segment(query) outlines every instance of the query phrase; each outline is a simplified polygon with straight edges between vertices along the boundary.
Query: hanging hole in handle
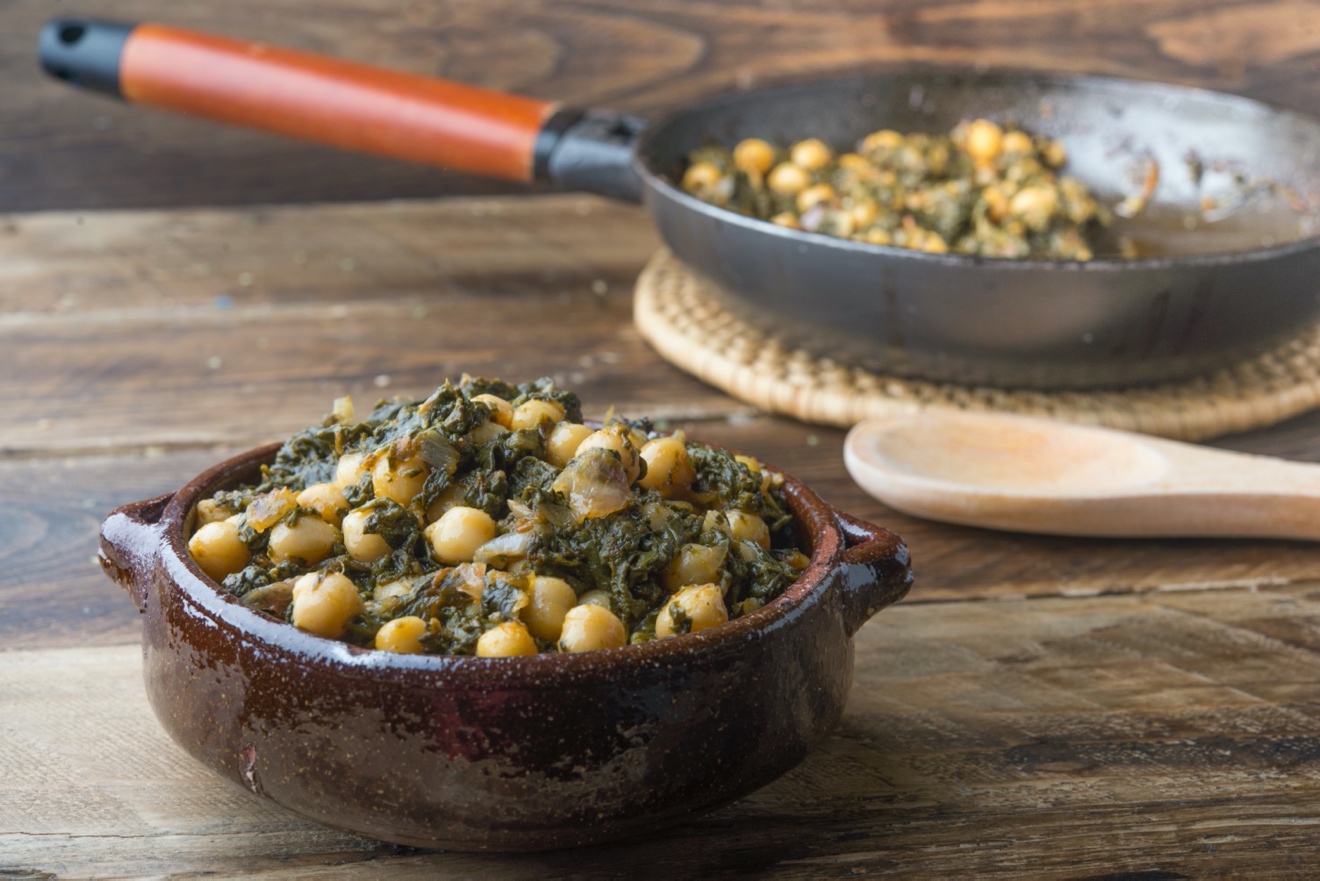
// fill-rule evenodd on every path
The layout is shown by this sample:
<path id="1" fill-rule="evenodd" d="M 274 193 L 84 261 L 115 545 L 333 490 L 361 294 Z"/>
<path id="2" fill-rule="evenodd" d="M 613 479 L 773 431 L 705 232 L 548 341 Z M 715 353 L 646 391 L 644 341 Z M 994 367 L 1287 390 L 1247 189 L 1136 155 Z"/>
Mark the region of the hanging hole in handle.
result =
<path id="1" fill-rule="evenodd" d="M 73 46 L 83 39 L 87 32 L 86 26 L 81 23 L 67 23 L 60 26 L 58 30 L 58 38 L 60 42 L 66 46 Z M 67 79 L 69 77 L 56 73 L 55 75 L 63 79 Z"/>

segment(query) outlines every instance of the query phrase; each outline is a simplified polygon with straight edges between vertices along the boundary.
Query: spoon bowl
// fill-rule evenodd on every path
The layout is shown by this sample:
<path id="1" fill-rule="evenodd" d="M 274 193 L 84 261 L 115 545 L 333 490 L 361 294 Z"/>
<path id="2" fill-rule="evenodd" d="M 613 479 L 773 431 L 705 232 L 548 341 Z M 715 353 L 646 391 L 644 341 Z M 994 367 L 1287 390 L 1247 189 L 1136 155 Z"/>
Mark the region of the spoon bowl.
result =
<path id="1" fill-rule="evenodd" d="M 1119 537 L 1226 536 L 1320 539 L 1320 466 L 1217 450 L 1120 431 L 1004 414 L 930 410 L 917 415 L 868 420 L 852 428 L 845 443 L 845 464 L 860 487 L 889 506 L 915 516 L 972 526 L 1050 534 Z"/>

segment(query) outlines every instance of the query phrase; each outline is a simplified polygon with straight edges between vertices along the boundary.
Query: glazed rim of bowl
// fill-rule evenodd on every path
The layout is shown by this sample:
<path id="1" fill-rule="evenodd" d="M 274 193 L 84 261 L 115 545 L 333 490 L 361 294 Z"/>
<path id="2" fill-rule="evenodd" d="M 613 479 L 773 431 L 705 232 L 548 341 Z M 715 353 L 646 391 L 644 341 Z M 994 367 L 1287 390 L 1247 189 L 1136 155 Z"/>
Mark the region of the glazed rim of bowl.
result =
<path id="1" fill-rule="evenodd" d="M 409 675 L 439 673 L 451 681 L 457 676 L 473 676 L 484 680 L 519 681 L 577 677 L 602 667 L 650 665 L 676 661 L 687 655 L 738 651 L 742 642 L 787 625 L 787 616 L 827 583 L 843 547 L 843 531 L 827 505 L 800 481 L 777 469 L 762 465 L 783 476 L 786 499 L 800 534 L 812 542 L 811 561 L 798 578 L 775 599 L 754 611 L 707 630 L 635 645 L 573 653 L 546 652 L 531 656 L 500 658 L 437 654 L 405 654 L 357 646 L 304 632 L 288 622 L 248 607 L 205 575 L 189 554 L 183 533 L 192 520 L 196 502 L 219 489 L 236 485 L 272 459 L 280 444 L 270 444 L 225 460 L 197 476 L 171 497 L 160 517 L 162 561 L 173 583 L 207 611 L 256 640 L 283 651 L 308 664 L 339 666 L 346 675 L 389 675 L 395 671 Z"/>

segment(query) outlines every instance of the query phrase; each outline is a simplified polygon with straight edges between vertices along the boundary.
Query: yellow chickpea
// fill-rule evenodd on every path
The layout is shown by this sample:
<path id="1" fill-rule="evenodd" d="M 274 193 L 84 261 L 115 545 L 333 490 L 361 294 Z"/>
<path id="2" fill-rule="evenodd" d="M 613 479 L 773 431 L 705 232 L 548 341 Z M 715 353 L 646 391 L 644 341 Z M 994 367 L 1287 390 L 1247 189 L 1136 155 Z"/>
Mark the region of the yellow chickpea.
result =
<path id="1" fill-rule="evenodd" d="M 545 451 L 547 460 L 556 467 L 563 468 L 576 454 L 582 442 L 593 434 L 593 429 L 579 423 L 559 422 L 551 431 L 545 443 Z"/>
<path id="2" fill-rule="evenodd" d="M 371 563 L 391 552 L 391 548 L 384 538 L 377 534 L 366 532 L 366 524 L 370 515 L 368 511 L 358 509 L 351 512 L 344 517 L 342 524 L 342 533 L 344 545 L 349 556 L 360 562 Z"/>
<path id="3" fill-rule="evenodd" d="M 737 540 L 751 541 L 766 550 L 770 550 L 770 536 L 768 526 L 760 516 L 746 512 L 735 510 L 726 511 L 730 536 Z"/>
<path id="4" fill-rule="evenodd" d="M 793 229 L 800 229 L 801 227 L 798 217 L 791 212 L 782 212 L 771 217 L 771 222 L 782 227 Z"/>
<path id="5" fill-rule="evenodd" d="M 626 471 L 629 483 L 636 481 L 640 472 L 641 456 L 630 428 L 619 422 L 613 422 L 609 425 L 594 432 L 582 441 L 575 454 L 579 456 L 593 449 L 602 449 L 611 450 L 618 454 Z"/>
<path id="6" fill-rule="evenodd" d="M 764 174 L 773 166 L 775 159 L 774 150 L 770 144 L 764 140 L 757 138 L 749 138 L 738 143 L 735 147 L 732 154 L 735 167 L 750 174 Z"/>
<path id="7" fill-rule="evenodd" d="M 1051 167 L 1056 169 L 1062 167 L 1067 161 L 1067 151 L 1063 144 L 1057 141 L 1049 141 L 1042 147 L 1042 155 L 1046 163 Z"/>
<path id="8" fill-rule="evenodd" d="M 408 654 L 422 653 L 423 649 L 420 639 L 425 635 L 428 629 L 426 622 L 418 616 L 406 616 L 389 621 L 377 632 L 374 644 L 376 649 Z"/>
<path id="9" fill-rule="evenodd" d="M 612 611 L 613 607 L 613 602 L 609 593 L 605 590 L 595 589 L 583 593 L 577 600 L 577 605 L 596 605 Z"/>
<path id="10" fill-rule="evenodd" d="M 364 470 L 363 464 L 364 460 L 364 455 L 360 453 L 355 453 L 340 457 L 336 466 L 335 485 L 341 488 L 357 485 Z"/>
<path id="11" fill-rule="evenodd" d="M 870 229 L 864 233 L 862 237 L 864 242 L 877 245 L 891 245 L 893 241 L 891 233 L 883 229 Z"/>
<path id="12" fill-rule="evenodd" d="M 989 120 L 978 119 L 970 123 L 966 132 L 966 151 L 975 160 L 979 162 L 991 162 L 1001 154 L 1003 146 L 1003 133 L 1001 127 Z"/>
<path id="13" fill-rule="evenodd" d="M 237 524 L 228 520 L 222 520 L 204 524 L 191 537 L 188 544 L 189 553 L 197 564 L 209 577 L 218 582 L 227 576 L 243 569 L 249 561 L 249 551 L 239 538 Z"/>
<path id="14" fill-rule="evenodd" d="M 503 435 L 508 433 L 508 429 L 493 421 L 487 420 L 479 425 L 470 432 L 469 436 L 475 444 L 483 444 L 496 439 Z"/>
<path id="15" fill-rule="evenodd" d="M 1047 228 L 1058 207 L 1058 193 L 1054 187 L 1047 185 L 1035 185 L 1024 188 L 1016 193 L 1009 202 L 1009 213 L 1019 218 L 1030 229 L 1040 231 Z"/>
<path id="16" fill-rule="evenodd" d="M 862 141 L 862 149 L 869 152 L 881 149 L 891 149 L 902 145 L 904 141 L 903 135 L 893 130 L 880 130 L 869 135 Z"/>
<path id="17" fill-rule="evenodd" d="M 1032 142 L 1030 136 L 1020 131 L 1010 131 L 1003 134 L 1001 145 L 1003 153 L 1018 153 L 1023 154 L 1030 153 L 1033 148 Z"/>
<path id="18" fill-rule="evenodd" d="M 642 446 L 640 454 L 648 466 L 645 475 L 638 480 L 638 485 L 645 489 L 658 491 L 666 497 L 680 493 L 691 485 L 696 475 L 686 450 L 684 440 L 680 437 L 664 437 L 649 441 Z"/>
<path id="19" fill-rule="evenodd" d="M 821 183 L 809 187 L 801 191 L 796 197 L 795 204 L 799 212 L 805 213 L 820 204 L 833 200 L 836 194 L 834 187 L 827 183 Z"/>
<path id="20" fill-rule="evenodd" d="M 417 453 L 413 453 L 405 458 L 384 454 L 380 455 L 372 468 L 372 482 L 376 498 L 388 498 L 402 505 L 408 505 L 422 489 L 427 479 L 429 468 Z"/>
<path id="21" fill-rule="evenodd" d="M 316 516 L 299 516 L 292 527 L 282 520 L 271 531 L 268 547 L 268 555 L 274 563 L 299 562 L 305 566 L 314 566 L 330 556 L 336 542 L 340 540 L 340 530 Z"/>
<path id="22" fill-rule="evenodd" d="M 545 576 L 534 576 L 529 589 L 530 603 L 521 611 L 521 617 L 532 635 L 543 640 L 555 641 L 559 639 L 564 619 L 568 612 L 577 602 L 576 592 L 567 582 L 560 578 Z"/>
<path id="23" fill-rule="evenodd" d="M 701 190 L 709 189 L 718 184 L 722 176 L 718 168 L 712 163 L 704 161 L 695 163 L 686 170 L 683 176 L 681 184 L 682 188 L 689 193 Z"/>
<path id="24" fill-rule="evenodd" d="M 878 205 L 873 199 L 864 199 L 854 204 L 849 211 L 852 220 L 856 229 L 863 229 L 874 223 L 878 216 Z"/>
<path id="25" fill-rule="evenodd" d="M 324 521 L 333 525 L 339 525 L 342 521 L 344 514 L 349 510 L 349 506 L 339 486 L 332 483 L 322 483 L 307 487 L 297 495 L 296 500 L 299 507 L 316 511 Z"/>
<path id="26" fill-rule="evenodd" d="M 794 195 L 810 185 L 810 177 L 807 171 L 795 164 L 786 162 L 778 164 L 770 173 L 767 182 L 770 189 L 782 195 Z"/>
<path id="27" fill-rule="evenodd" d="M 378 585 L 373 589 L 372 598 L 377 604 L 389 599 L 404 596 L 411 592 L 414 579 L 406 578 L 401 578 Z"/>
<path id="28" fill-rule="evenodd" d="M 451 484 L 432 502 L 425 512 L 427 523 L 434 523 L 446 512 L 451 509 L 465 504 L 466 487 L 456 484 Z"/>
<path id="29" fill-rule="evenodd" d="M 440 518 L 425 529 L 424 533 L 437 559 L 442 563 L 451 564 L 471 562 L 477 548 L 494 538 L 496 533 L 496 526 L 489 514 L 479 509 L 463 506 L 457 506 L 445 512 Z"/>
<path id="30" fill-rule="evenodd" d="M 864 157 L 855 153 L 846 153 L 839 156 L 837 162 L 840 168 L 856 172 L 866 171 L 872 167 L 870 162 Z"/>
<path id="31" fill-rule="evenodd" d="M 946 241 L 937 233 L 931 231 L 926 233 L 919 248 L 926 253 L 939 254 L 948 253 L 949 248 Z"/>
<path id="32" fill-rule="evenodd" d="M 555 401 L 528 400 L 514 409 L 509 428 L 515 430 L 536 428 L 543 421 L 558 423 L 564 420 L 565 414 L 564 408 Z"/>
<path id="33" fill-rule="evenodd" d="M 673 596 L 662 609 L 656 620 L 655 630 L 658 639 L 679 635 L 681 630 L 678 622 L 685 616 L 690 626 L 686 632 L 695 633 L 727 622 L 729 617 L 721 589 L 715 584 L 702 584 L 685 587 Z"/>
<path id="34" fill-rule="evenodd" d="M 834 157 L 833 151 L 822 141 L 812 137 L 794 144 L 790 151 L 791 162 L 796 165 L 808 171 L 816 171 L 825 167 Z"/>
<path id="35" fill-rule="evenodd" d="M 662 577 L 662 581 L 667 590 L 674 591 L 686 585 L 714 582 L 719 580 L 727 552 L 723 547 L 713 548 L 693 543 L 684 545 L 677 556 L 667 569 Z"/>
<path id="36" fill-rule="evenodd" d="M 490 420 L 506 428 L 510 428 L 514 410 L 512 406 L 508 401 L 493 394 L 483 394 L 472 397 L 472 401 L 485 404 L 491 408 Z"/>
<path id="37" fill-rule="evenodd" d="M 607 608 L 593 604 L 583 604 L 570 609 L 565 616 L 558 645 L 561 652 L 576 652 L 620 647 L 626 644 L 627 638 L 622 621 Z"/>
<path id="38" fill-rule="evenodd" d="M 362 610 L 361 598 L 353 582 L 342 574 L 313 572 L 303 576 L 295 582 L 292 592 L 292 621 L 299 629 L 328 638 L 336 638 L 342 635 L 349 620 Z"/>
<path id="39" fill-rule="evenodd" d="M 480 657 L 502 657 L 525 656 L 538 654 L 536 644 L 525 626 L 518 621 L 509 621 L 498 625 L 483 633 L 478 639 L 475 653 Z"/>

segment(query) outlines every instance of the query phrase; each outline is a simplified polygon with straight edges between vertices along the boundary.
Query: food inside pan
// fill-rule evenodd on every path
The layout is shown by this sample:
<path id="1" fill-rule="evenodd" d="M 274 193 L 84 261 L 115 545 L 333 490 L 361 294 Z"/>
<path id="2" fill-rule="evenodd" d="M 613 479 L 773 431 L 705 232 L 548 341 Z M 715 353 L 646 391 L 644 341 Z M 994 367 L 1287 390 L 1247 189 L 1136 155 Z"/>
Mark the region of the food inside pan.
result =
<path id="1" fill-rule="evenodd" d="M 648 421 L 610 418 L 601 429 L 585 426 L 577 396 L 545 380 L 519 385 L 466 377 L 457 386 L 447 383 L 423 401 L 385 401 L 359 421 L 350 400 L 341 399 L 326 420 L 289 438 L 257 484 L 217 493 L 198 505 L 188 549 L 199 566 L 229 593 L 306 631 L 361 646 L 395 651 L 505 656 L 618 647 L 707 629 L 761 607 L 794 582 L 809 560 L 796 546 L 780 477 L 753 459 L 654 431 Z"/>
<path id="2" fill-rule="evenodd" d="M 691 152 L 682 180 L 683 190 L 705 201 L 790 228 L 933 253 L 958 253 L 990 257 L 1089 260 L 1095 255 L 1095 234 L 1112 219 L 1080 180 L 1059 173 L 1068 158 L 1064 146 L 1057 141 L 983 119 L 960 122 L 946 135 L 904 134 L 891 130 L 876 131 L 863 138 L 852 152 L 839 153 L 818 138 L 808 138 L 785 147 L 757 138 L 744 139 L 731 149 L 712 145 Z"/>

